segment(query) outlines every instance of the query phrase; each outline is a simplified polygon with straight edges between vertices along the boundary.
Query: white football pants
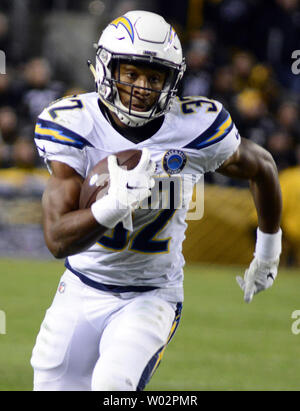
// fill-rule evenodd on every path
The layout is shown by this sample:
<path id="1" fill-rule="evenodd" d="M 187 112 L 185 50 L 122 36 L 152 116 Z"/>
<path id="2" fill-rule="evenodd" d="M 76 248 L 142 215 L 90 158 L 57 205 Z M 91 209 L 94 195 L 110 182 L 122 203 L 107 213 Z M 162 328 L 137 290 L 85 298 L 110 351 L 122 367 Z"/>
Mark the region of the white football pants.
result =
<path id="1" fill-rule="evenodd" d="M 52 304 L 47 311 L 41 326 L 32 355 L 31 364 L 34 370 L 34 391 L 84 391 L 88 390 L 109 391 L 132 391 L 142 389 L 158 364 L 166 345 L 172 336 L 177 326 L 180 315 L 175 316 L 175 304 L 171 304 L 156 296 L 154 291 L 138 293 L 126 293 L 122 296 L 98 290 L 85 285 L 72 273 L 65 271 Z"/>

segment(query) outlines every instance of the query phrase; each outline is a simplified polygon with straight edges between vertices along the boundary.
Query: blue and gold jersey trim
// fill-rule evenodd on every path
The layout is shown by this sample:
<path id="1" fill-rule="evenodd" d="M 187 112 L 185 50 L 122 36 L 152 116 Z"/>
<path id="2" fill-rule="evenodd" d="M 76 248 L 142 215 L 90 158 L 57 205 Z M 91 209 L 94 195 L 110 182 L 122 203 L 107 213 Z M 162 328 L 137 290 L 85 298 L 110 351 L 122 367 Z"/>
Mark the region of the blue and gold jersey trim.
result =
<path id="1" fill-rule="evenodd" d="M 150 360 L 146 366 L 143 372 L 137 387 L 137 391 L 143 391 L 145 387 L 148 383 L 159 365 L 162 358 L 164 354 L 166 347 L 173 337 L 176 331 L 180 321 L 182 308 L 182 302 L 176 304 L 175 318 L 172 325 L 166 344 L 158 350 Z"/>
<path id="2" fill-rule="evenodd" d="M 146 292 L 154 290 L 158 288 L 159 287 L 151 286 L 126 286 L 120 285 L 104 284 L 93 280 L 76 270 L 71 266 L 69 261 L 66 257 L 65 263 L 65 267 L 74 274 L 85 284 L 91 287 L 102 291 L 109 292 L 119 293 L 130 292 Z"/>
<path id="3" fill-rule="evenodd" d="M 86 145 L 87 146 L 93 147 L 93 145 L 85 139 L 76 133 L 54 122 L 46 120 L 39 119 L 36 125 L 35 130 L 35 138 L 37 139 L 46 140 L 57 143 L 65 145 L 74 147 L 79 149 L 83 149 Z"/>
<path id="4" fill-rule="evenodd" d="M 226 137 L 232 129 L 234 124 L 229 113 L 223 108 L 215 120 L 209 128 L 199 136 L 184 147 L 185 148 L 201 149 L 207 147 L 220 141 Z"/>

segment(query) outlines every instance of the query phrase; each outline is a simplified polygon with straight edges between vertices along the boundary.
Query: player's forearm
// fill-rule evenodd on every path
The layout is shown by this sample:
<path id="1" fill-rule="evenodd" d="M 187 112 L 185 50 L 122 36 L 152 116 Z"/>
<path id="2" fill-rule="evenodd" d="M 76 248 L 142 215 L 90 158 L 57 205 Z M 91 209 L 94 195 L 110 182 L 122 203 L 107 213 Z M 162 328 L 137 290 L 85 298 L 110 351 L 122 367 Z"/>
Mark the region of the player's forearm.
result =
<path id="1" fill-rule="evenodd" d="M 282 201 L 281 192 L 276 165 L 270 154 L 266 152 L 263 160 L 255 176 L 250 179 L 250 186 L 257 212 L 258 220 L 258 225 L 261 231 L 267 233 L 276 233 L 280 227 L 282 208 Z"/>
<path id="2" fill-rule="evenodd" d="M 46 243 L 51 253 L 57 258 L 64 258 L 68 256 L 76 254 L 85 250 L 97 242 L 107 230 L 107 228 L 99 224 L 95 219 L 90 209 L 84 209 L 70 212 L 54 220 L 44 220 L 44 230 Z"/>

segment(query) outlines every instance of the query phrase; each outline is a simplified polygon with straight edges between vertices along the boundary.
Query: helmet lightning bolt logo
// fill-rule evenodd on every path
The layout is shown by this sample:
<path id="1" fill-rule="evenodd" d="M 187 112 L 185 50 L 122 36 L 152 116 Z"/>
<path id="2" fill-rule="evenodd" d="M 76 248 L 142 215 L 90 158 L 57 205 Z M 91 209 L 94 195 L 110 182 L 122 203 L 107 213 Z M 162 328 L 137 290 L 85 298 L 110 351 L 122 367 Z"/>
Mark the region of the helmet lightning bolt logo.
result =
<path id="1" fill-rule="evenodd" d="M 176 35 L 177 35 L 175 29 L 171 26 L 169 34 L 168 43 L 171 44 L 172 44 L 174 40 Z"/>
<path id="2" fill-rule="evenodd" d="M 119 25 L 121 25 L 125 28 L 129 35 L 132 42 L 133 44 L 134 40 L 134 30 L 132 25 L 130 21 L 127 17 L 123 16 L 112 21 L 111 24 L 117 28 L 118 28 Z"/>

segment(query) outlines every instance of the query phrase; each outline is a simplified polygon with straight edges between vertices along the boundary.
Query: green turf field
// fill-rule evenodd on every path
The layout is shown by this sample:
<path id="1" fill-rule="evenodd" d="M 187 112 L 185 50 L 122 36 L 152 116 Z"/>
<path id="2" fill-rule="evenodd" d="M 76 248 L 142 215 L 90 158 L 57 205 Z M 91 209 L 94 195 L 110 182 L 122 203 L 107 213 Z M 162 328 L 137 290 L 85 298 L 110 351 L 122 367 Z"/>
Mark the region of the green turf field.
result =
<path id="1" fill-rule="evenodd" d="M 294 335 L 291 330 L 293 320 L 291 316 L 293 311 L 300 310 L 300 271 L 281 269 L 273 288 L 255 297 L 250 305 L 243 303 L 242 293 L 235 281 L 235 274 L 242 275 L 242 269 L 237 267 L 187 266 L 185 272 L 185 301 L 181 323 L 176 334 L 166 351 L 162 362 L 147 389 L 156 391 L 167 390 L 300 390 L 300 335 Z M 45 310 L 50 304 L 63 268 L 63 262 L 47 262 L 0 260 L 1 283 L 0 288 L 0 310 L 4 311 L 6 316 L 6 334 L 0 334 L 0 390 L 32 390 L 32 372 L 29 362 L 32 348 Z"/>

